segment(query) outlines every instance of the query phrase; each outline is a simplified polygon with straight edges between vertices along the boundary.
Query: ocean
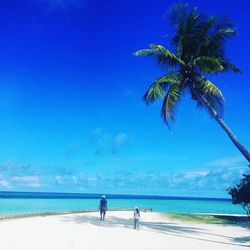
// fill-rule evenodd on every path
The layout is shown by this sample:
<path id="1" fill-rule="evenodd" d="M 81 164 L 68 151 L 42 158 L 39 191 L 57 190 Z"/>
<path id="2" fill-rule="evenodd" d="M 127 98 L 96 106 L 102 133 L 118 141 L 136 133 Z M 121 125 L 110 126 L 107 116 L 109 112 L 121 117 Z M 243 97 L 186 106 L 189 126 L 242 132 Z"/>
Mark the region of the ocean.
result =
<path id="1" fill-rule="evenodd" d="M 102 194 L 87 194 L 65 193 L 50 193 L 16 192 L 0 192 L 0 216 L 17 215 L 38 213 L 57 212 L 71 211 L 88 210 L 98 210 L 99 200 Z M 244 214 L 243 209 L 239 206 L 233 205 L 230 199 L 206 198 L 182 197 L 155 196 L 143 195 L 115 195 L 109 194 L 107 197 L 109 209 L 129 209 L 137 206 L 140 208 L 152 208 L 155 212 L 188 213 L 206 213 L 229 214 Z"/>

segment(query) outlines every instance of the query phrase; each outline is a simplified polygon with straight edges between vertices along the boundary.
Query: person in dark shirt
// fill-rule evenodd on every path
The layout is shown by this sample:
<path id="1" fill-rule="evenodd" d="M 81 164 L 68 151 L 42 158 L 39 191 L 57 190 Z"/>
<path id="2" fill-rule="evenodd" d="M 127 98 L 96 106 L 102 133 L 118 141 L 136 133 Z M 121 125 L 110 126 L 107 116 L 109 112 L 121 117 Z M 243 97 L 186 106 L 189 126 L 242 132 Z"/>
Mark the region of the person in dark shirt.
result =
<path id="1" fill-rule="evenodd" d="M 107 209 L 107 202 L 106 197 L 107 196 L 103 195 L 100 201 L 99 207 L 100 215 L 100 220 L 104 220 L 105 218 L 106 213 Z"/>

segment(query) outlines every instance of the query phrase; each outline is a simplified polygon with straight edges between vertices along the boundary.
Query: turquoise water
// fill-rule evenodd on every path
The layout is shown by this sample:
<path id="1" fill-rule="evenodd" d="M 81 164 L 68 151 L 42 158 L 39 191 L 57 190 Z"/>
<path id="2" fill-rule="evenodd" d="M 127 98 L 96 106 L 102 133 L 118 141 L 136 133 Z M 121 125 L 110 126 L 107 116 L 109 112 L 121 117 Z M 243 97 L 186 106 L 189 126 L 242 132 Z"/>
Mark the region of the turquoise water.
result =
<path id="1" fill-rule="evenodd" d="M 129 208 L 133 208 L 134 206 L 138 206 L 142 208 L 153 208 L 154 211 L 160 212 L 195 213 L 214 213 L 237 214 L 244 214 L 244 212 L 240 206 L 235 206 L 229 201 L 197 200 L 169 200 L 147 199 L 108 199 L 108 206 L 110 209 Z M 78 210 L 94 210 L 98 209 L 99 199 L 59 199 L 55 198 L 51 199 L 41 198 L 27 198 L 23 199 L 19 198 L 14 198 L 8 199 L 4 198 L 0 198 L 0 215 L 10 215 L 25 214 L 45 212 L 77 211 Z"/>

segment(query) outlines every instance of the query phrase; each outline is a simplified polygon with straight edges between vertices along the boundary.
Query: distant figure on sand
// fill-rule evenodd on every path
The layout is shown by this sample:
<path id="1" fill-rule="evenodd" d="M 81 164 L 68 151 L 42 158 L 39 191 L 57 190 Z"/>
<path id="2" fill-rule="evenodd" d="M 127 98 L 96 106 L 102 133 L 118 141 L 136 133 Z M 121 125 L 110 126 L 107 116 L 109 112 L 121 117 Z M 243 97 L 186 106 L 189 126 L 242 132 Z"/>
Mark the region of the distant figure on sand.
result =
<path id="1" fill-rule="evenodd" d="M 107 210 L 107 202 L 106 197 L 107 196 L 103 195 L 100 201 L 99 207 L 100 213 L 100 220 L 104 220 L 105 219 L 105 215 Z"/>
<path id="2" fill-rule="evenodd" d="M 134 229 L 139 229 L 139 222 L 140 216 L 140 212 L 138 207 L 135 207 L 134 212 Z"/>

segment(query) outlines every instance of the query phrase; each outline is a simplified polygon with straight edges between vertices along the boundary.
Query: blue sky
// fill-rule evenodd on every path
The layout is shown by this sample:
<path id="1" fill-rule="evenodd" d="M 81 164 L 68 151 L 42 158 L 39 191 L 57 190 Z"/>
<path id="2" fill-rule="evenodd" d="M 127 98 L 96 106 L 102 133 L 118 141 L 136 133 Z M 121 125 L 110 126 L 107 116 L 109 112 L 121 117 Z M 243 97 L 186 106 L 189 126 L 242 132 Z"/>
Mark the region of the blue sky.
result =
<path id="1" fill-rule="evenodd" d="M 148 85 L 163 73 L 149 59 L 133 57 L 132 53 L 153 43 L 164 44 L 167 48 L 169 39 L 173 33 L 164 17 L 169 5 L 175 1 L 148 0 L 144 1 L 96 0 L 13 0 L 1 2 L 0 19 L 1 30 L 0 49 L 1 55 L 0 70 L 0 190 L 19 191 L 38 191 L 147 194 L 217 197 L 227 197 L 226 188 L 238 182 L 242 173 L 247 170 L 247 163 L 222 130 L 209 116 L 204 110 L 198 109 L 186 94 L 178 108 L 176 120 L 170 132 L 160 119 L 160 102 L 147 108 L 141 99 Z M 237 75 L 231 74 L 211 76 L 210 79 L 220 87 L 225 97 L 225 120 L 243 144 L 250 149 L 250 110 L 249 59 L 249 5 L 243 1 L 198 1 L 188 1 L 191 7 L 198 6 L 199 10 L 208 15 L 219 15 L 231 17 L 237 27 L 238 36 L 227 43 L 226 55 L 243 70 L 243 74 Z"/>

